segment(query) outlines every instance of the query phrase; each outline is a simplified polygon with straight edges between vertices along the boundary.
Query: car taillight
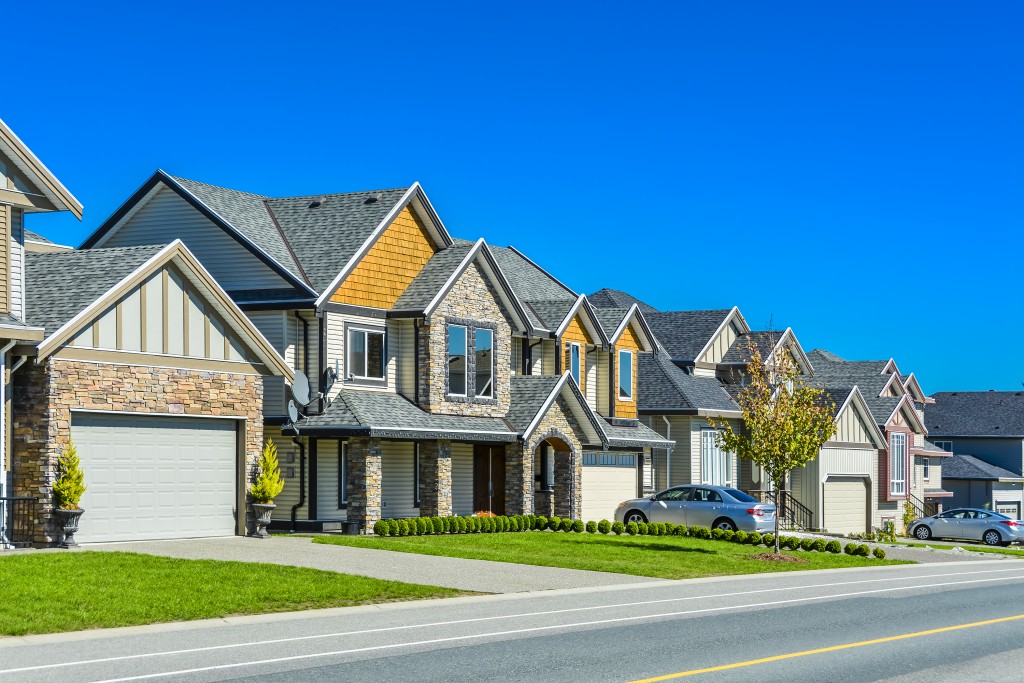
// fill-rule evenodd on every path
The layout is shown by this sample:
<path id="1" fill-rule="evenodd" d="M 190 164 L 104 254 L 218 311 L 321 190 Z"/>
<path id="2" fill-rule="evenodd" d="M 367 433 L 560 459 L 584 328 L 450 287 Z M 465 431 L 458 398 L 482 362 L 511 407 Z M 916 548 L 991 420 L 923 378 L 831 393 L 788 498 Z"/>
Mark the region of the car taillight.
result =
<path id="1" fill-rule="evenodd" d="M 757 516 L 763 516 L 764 514 L 764 510 L 759 508 L 755 508 L 751 509 L 748 509 L 746 513 Z"/>
<path id="2" fill-rule="evenodd" d="M 1002 520 L 1001 523 L 1015 528 L 1022 525 L 1016 521 L 1008 520 Z"/>

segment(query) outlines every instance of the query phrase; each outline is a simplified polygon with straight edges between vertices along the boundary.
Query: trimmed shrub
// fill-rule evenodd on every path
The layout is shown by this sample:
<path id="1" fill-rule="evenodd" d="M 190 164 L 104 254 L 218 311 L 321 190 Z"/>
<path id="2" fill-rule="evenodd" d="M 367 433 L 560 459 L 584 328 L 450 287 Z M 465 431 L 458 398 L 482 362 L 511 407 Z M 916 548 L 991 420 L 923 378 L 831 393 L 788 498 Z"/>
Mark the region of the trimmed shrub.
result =
<path id="1" fill-rule="evenodd" d="M 689 529 L 689 534 L 693 537 L 706 540 L 711 538 L 711 533 L 710 529 L 706 527 L 696 526 L 690 526 Z"/>
<path id="2" fill-rule="evenodd" d="M 813 550 L 817 552 L 826 552 L 826 542 L 822 539 L 816 539 L 813 544 Z"/>
<path id="3" fill-rule="evenodd" d="M 686 536 L 688 533 L 688 529 L 685 524 L 679 524 L 674 527 L 673 531 L 673 535 L 682 536 Z"/>
<path id="4" fill-rule="evenodd" d="M 713 540 L 722 540 L 725 534 L 723 530 L 718 528 L 716 528 L 711 530 L 711 536 Z"/>
<path id="5" fill-rule="evenodd" d="M 547 526 L 549 530 L 556 531 L 560 528 L 561 520 L 558 516 L 553 516 L 548 519 L 548 524 Z"/>
<path id="6" fill-rule="evenodd" d="M 469 528 L 469 523 L 465 517 L 459 517 L 454 520 L 456 524 L 456 528 L 458 533 L 466 533 Z"/>
<path id="7" fill-rule="evenodd" d="M 800 545 L 801 549 L 805 551 L 809 551 L 813 550 L 814 546 L 814 539 L 810 538 L 804 538 L 800 540 Z"/>
<path id="8" fill-rule="evenodd" d="M 728 542 L 734 542 L 735 536 L 735 532 L 731 530 L 722 530 L 722 540 Z"/>
<path id="9" fill-rule="evenodd" d="M 858 544 L 851 543 L 847 543 L 844 547 L 844 553 L 848 555 L 854 555 Z"/>
<path id="10" fill-rule="evenodd" d="M 434 516 L 430 518 L 430 521 L 434 534 L 439 534 L 444 532 L 444 527 L 442 518 L 438 516 Z"/>
<path id="11" fill-rule="evenodd" d="M 736 531 L 733 538 L 733 542 L 741 544 L 747 543 L 748 535 L 745 531 Z"/>
<path id="12" fill-rule="evenodd" d="M 869 547 L 865 544 L 861 544 L 857 546 L 854 555 L 864 557 L 869 557 L 871 551 Z"/>
<path id="13" fill-rule="evenodd" d="M 753 545 L 760 545 L 762 542 L 762 535 L 757 532 L 753 532 L 748 535 L 747 543 Z"/>
<path id="14" fill-rule="evenodd" d="M 521 529 L 520 525 L 520 521 L 518 516 L 514 516 L 509 519 L 509 531 L 513 532 L 517 532 Z"/>
<path id="15" fill-rule="evenodd" d="M 508 532 L 512 530 L 512 519 L 507 516 L 503 516 L 499 519 L 501 519 L 501 531 Z"/>
<path id="16" fill-rule="evenodd" d="M 540 515 L 535 517 L 534 530 L 543 530 L 547 528 L 548 523 L 548 519 L 544 516 Z"/>
<path id="17" fill-rule="evenodd" d="M 563 518 L 560 522 L 559 529 L 564 532 L 568 532 L 572 531 L 573 525 L 573 520 L 569 518 Z"/>
<path id="18" fill-rule="evenodd" d="M 634 537 L 639 531 L 637 523 L 633 522 L 629 522 L 626 526 L 626 533 Z"/>
<path id="19" fill-rule="evenodd" d="M 826 551 L 834 554 L 838 554 L 842 552 L 842 547 L 841 543 L 837 540 L 829 540 L 825 545 L 825 549 Z"/>
<path id="20" fill-rule="evenodd" d="M 602 534 L 607 534 L 611 531 L 612 525 L 609 521 L 605 519 L 600 521 L 597 526 L 597 530 Z"/>
<path id="21" fill-rule="evenodd" d="M 882 548 L 876 547 L 873 552 L 874 557 L 878 559 L 883 559 L 886 557 L 886 553 Z"/>
<path id="22" fill-rule="evenodd" d="M 427 518 L 423 517 L 419 517 L 416 522 L 417 524 L 419 534 L 422 535 L 433 534 L 433 526 L 432 521 Z"/>
<path id="23" fill-rule="evenodd" d="M 761 541 L 763 545 L 767 547 L 774 548 L 775 537 L 773 533 L 768 533 L 763 535 Z"/>
<path id="24" fill-rule="evenodd" d="M 638 531 L 639 535 L 647 535 L 649 532 L 649 527 L 648 523 L 642 522 L 637 522 Z"/>
<path id="25" fill-rule="evenodd" d="M 572 531 L 576 533 L 583 533 L 586 529 L 586 524 L 581 520 L 575 520 L 572 524 Z M 588 524 L 593 524 L 592 522 Z"/>
<path id="26" fill-rule="evenodd" d="M 384 536 L 388 535 L 390 528 L 388 521 L 382 519 L 375 522 L 373 526 L 373 533 L 378 536 Z"/>
<path id="27" fill-rule="evenodd" d="M 586 531 L 592 534 L 597 533 L 598 527 L 597 522 L 593 521 L 588 521 L 585 526 Z"/>
<path id="28" fill-rule="evenodd" d="M 410 530 L 409 525 L 407 520 L 403 519 L 398 521 L 399 527 L 399 536 L 407 536 L 410 534 Z"/>
<path id="29" fill-rule="evenodd" d="M 648 526 L 648 534 L 652 536 L 658 536 L 662 535 L 663 531 L 663 524 L 659 523 L 649 523 Z"/>
<path id="30" fill-rule="evenodd" d="M 611 525 L 611 530 L 615 535 L 620 535 L 624 532 L 625 528 L 622 522 L 617 521 Z"/>

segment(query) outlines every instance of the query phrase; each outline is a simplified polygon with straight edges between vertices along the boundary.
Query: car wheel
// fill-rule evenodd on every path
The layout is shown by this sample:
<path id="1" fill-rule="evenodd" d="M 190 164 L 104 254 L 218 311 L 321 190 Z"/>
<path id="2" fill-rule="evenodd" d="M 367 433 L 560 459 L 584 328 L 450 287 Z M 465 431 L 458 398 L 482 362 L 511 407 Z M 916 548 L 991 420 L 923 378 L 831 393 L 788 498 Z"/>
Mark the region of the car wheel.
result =
<path id="1" fill-rule="evenodd" d="M 982 538 L 983 542 L 987 545 L 992 546 L 1000 545 L 1002 541 L 1001 535 L 996 531 L 990 529 L 984 533 Z"/>
<path id="2" fill-rule="evenodd" d="M 731 531 L 735 532 L 737 530 L 737 526 L 729 519 L 725 518 L 721 518 L 716 520 L 712 526 L 712 528 L 716 528 L 725 531 Z"/>
<path id="3" fill-rule="evenodd" d="M 930 539 L 932 535 L 930 529 L 924 525 L 920 525 L 914 530 L 913 534 L 918 540 L 926 541 Z"/>
<path id="4" fill-rule="evenodd" d="M 624 517 L 624 522 L 627 524 L 631 522 L 636 523 L 646 523 L 647 519 L 644 514 L 637 510 L 630 510 Z"/>

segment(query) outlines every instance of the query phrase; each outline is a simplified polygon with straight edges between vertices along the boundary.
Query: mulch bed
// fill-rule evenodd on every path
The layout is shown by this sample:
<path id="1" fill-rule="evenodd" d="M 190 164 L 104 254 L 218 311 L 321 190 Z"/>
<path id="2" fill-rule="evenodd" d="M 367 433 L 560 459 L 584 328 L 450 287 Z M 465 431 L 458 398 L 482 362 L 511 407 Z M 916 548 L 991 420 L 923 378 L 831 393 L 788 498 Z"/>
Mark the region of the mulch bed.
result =
<path id="1" fill-rule="evenodd" d="M 805 563 L 808 563 L 808 560 L 791 555 L 768 553 L 761 553 L 759 554 L 750 555 L 754 559 L 776 562 Z"/>

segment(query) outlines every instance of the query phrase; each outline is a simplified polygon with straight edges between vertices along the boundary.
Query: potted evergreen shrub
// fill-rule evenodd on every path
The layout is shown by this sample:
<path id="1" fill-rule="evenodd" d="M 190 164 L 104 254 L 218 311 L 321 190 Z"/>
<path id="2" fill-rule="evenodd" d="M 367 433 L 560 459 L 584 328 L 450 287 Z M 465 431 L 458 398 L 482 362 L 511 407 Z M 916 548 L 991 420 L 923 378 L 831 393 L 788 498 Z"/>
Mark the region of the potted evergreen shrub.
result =
<path id="1" fill-rule="evenodd" d="M 73 535 L 78 531 L 80 518 L 84 511 L 80 506 L 80 500 L 87 487 L 84 483 L 84 474 L 76 447 L 70 441 L 59 458 L 57 465 L 57 476 L 52 487 L 54 499 L 54 513 L 64 537 L 58 547 L 65 548 L 78 547 Z"/>
<path id="2" fill-rule="evenodd" d="M 272 512 L 277 506 L 272 501 L 283 491 L 284 483 L 281 477 L 276 445 L 269 438 L 264 447 L 257 466 L 257 472 L 252 484 L 251 490 L 253 515 L 255 519 L 255 528 L 252 537 L 265 538 L 269 537 L 266 528 L 271 521 Z"/>

